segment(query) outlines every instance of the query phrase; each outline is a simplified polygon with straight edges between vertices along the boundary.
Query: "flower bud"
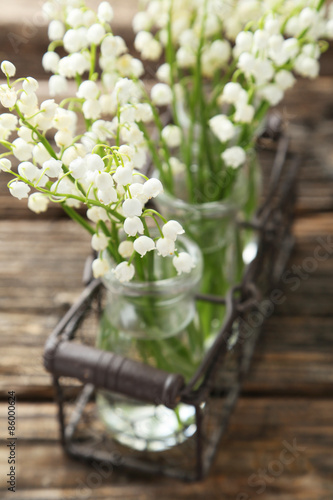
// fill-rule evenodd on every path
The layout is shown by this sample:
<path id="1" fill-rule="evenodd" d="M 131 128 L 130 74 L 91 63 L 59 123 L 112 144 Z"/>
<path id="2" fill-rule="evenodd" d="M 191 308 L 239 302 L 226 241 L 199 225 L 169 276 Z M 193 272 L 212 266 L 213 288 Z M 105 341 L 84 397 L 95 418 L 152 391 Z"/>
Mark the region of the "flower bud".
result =
<path id="1" fill-rule="evenodd" d="M 13 77 L 14 76 L 16 72 L 16 68 L 12 62 L 6 60 L 1 63 L 1 70 L 5 75 L 9 77 Z"/>
<path id="2" fill-rule="evenodd" d="M 46 211 L 49 203 L 49 200 L 44 194 L 40 193 L 34 193 L 29 196 L 28 201 L 28 208 L 34 212 L 38 214 Z"/>

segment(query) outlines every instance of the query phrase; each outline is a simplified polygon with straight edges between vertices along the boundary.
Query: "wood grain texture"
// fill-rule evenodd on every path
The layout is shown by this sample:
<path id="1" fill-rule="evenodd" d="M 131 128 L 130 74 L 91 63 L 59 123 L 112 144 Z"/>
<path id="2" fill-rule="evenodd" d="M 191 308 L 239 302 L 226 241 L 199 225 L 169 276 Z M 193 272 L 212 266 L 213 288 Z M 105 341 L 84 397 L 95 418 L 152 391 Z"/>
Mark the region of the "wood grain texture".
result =
<path id="1" fill-rule="evenodd" d="M 168 500 L 176 494 L 178 499 L 234 499 L 241 494 L 256 498 L 256 492 L 265 485 L 265 490 L 259 497 L 267 499 L 324 499 L 333 493 L 331 479 L 333 432 L 331 421 L 333 402 L 318 398 L 314 401 L 302 398 L 244 398 L 239 402 L 228 431 L 209 478 L 200 483 L 188 484 L 168 479 L 154 478 L 134 474 L 129 481 L 127 476 L 117 470 L 104 472 L 107 476 L 98 481 L 95 469 L 66 457 L 57 441 L 57 429 L 55 423 L 55 408 L 53 404 L 42 404 L 20 403 L 20 464 L 19 475 L 24 486 L 20 493 L 19 499 L 76 499 L 80 498 L 105 499 L 141 499 L 152 500 L 158 498 Z M 289 452 L 287 464 L 279 468 L 278 464 L 284 456 L 283 451 L 294 445 L 294 456 Z M 257 482 L 266 470 L 265 483 Z M 309 487 L 314 488 L 318 497 L 314 496 Z M 0 452 L 0 459 L 4 459 L 3 448 Z M 5 415 L 2 410 L 0 416 L 1 423 Z M 6 492 L 2 498 L 12 498 Z M 243 419 L 246 414 L 246 425 Z"/>

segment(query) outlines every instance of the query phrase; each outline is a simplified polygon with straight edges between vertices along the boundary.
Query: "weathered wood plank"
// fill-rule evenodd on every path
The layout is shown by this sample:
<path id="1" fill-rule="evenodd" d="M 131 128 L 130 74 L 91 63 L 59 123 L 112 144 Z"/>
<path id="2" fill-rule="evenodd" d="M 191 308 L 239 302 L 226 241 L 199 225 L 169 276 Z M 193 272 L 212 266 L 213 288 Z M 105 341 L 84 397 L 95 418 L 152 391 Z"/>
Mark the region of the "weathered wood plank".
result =
<path id="1" fill-rule="evenodd" d="M 200 483 L 188 484 L 168 479 L 149 477 L 135 474 L 130 475 L 130 483 L 122 470 L 107 471 L 106 477 L 98 476 L 95 469 L 66 457 L 58 443 L 54 404 L 18 404 L 18 487 L 17 498 L 33 500 L 38 499 L 81 499 L 80 494 L 92 499 L 143 498 L 149 500 L 160 498 L 167 500 L 173 497 L 190 500 L 202 498 L 235 500 L 242 493 L 244 499 L 256 497 L 259 487 L 264 488 L 263 498 L 273 500 L 322 499 L 332 491 L 331 472 L 332 462 L 331 449 L 333 442 L 333 429 L 331 417 L 333 410 L 333 401 L 283 398 L 241 398 L 231 420 L 229 429 L 222 442 L 210 477 Z M 0 452 L 0 464 L 5 464 L 6 452 L 2 446 Z M 0 476 L 2 480 L 6 467 L 0 466 Z M 0 422 L 6 415 L 3 407 L 0 412 Z M 294 455 L 283 451 L 293 446 Z M 4 492 L 2 498 L 11 498 L 8 493 Z M 280 461 L 285 456 L 286 462 Z"/>

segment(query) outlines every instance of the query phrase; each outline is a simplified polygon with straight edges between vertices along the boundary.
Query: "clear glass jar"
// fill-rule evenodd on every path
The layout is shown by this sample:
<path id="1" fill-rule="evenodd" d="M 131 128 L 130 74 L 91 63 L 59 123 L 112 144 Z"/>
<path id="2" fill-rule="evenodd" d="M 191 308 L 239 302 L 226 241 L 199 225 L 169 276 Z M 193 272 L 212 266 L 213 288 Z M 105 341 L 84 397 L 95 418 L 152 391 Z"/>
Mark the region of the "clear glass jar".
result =
<path id="1" fill-rule="evenodd" d="M 182 171 L 174 176 L 175 196 L 163 192 L 157 199 L 157 209 L 168 219 L 174 219 L 180 222 L 183 226 L 187 235 L 198 244 L 203 256 L 203 275 L 201 283 L 201 293 L 206 294 L 217 295 L 223 297 L 230 287 L 240 282 L 246 265 L 254 259 L 257 251 L 257 233 L 251 229 L 240 229 L 239 220 L 250 221 L 258 205 L 261 194 L 262 183 L 261 170 L 255 154 L 252 150 L 248 156 L 248 160 L 235 179 L 231 176 L 225 178 L 225 198 L 220 201 L 214 201 L 202 203 L 190 203 L 183 198 L 186 193 L 186 180 Z M 210 303 L 202 303 L 198 306 L 201 325 L 208 346 L 214 339 L 221 326 L 225 312 L 223 307 Z M 209 192 L 204 187 L 201 194 L 204 199 L 209 199 Z"/>
<path id="2" fill-rule="evenodd" d="M 158 280 L 150 282 L 133 281 L 125 283 L 119 283 L 110 271 L 104 280 L 107 296 L 106 304 L 100 324 L 100 330 L 97 342 L 98 347 L 170 372 L 182 374 L 187 381 L 193 374 L 203 358 L 203 339 L 199 327 L 195 304 L 194 294 L 198 290 L 202 271 L 202 258 L 198 246 L 186 238 L 181 237 L 177 241 L 177 251 L 187 251 L 192 257 L 197 266 L 189 272 L 177 276 L 170 257 L 163 258 L 154 253 L 154 270 Z M 140 402 L 111 392 L 99 391 L 96 400 L 100 416 L 115 440 L 137 450 L 161 451 L 182 442 L 195 432 L 194 407 L 183 404 L 179 404 L 174 411 L 161 405 L 157 406 Z"/>

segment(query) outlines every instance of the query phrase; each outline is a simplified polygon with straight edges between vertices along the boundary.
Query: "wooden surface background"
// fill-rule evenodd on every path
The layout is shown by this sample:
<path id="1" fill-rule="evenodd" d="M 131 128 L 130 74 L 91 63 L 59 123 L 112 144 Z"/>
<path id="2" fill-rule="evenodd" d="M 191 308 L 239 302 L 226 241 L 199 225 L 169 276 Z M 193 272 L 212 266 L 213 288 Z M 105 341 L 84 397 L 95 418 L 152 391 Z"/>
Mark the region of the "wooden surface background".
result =
<path id="1" fill-rule="evenodd" d="M 93 469 L 66 457 L 59 443 L 56 411 L 50 377 L 42 367 L 42 353 L 45 340 L 61 316 L 82 290 L 81 276 L 85 259 L 90 250 L 89 237 L 54 209 L 41 218 L 26 210 L 26 201 L 15 200 L 7 192 L 5 174 L 0 174 L 0 353 L 0 495 L 1 499 L 30 500 L 77 499 L 168 500 L 172 498 L 192 500 L 200 499 L 215 500 L 333 500 L 333 271 L 332 258 L 319 262 L 315 257 L 319 237 L 332 251 L 333 235 L 332 213 L 333 207 L 333 59 L 331 52 L 323 57 L 321 77 L 314 81 L 300 81 L 279 107 L 292 138 L 292 148 L 305 154 L 299 181 L 298 215 L 294 228 L 296 247 L 287 269 L 303 275 L 297 282 L 281 285 L 287 299 L 266 323 L 242 396 L 232 417 L 228 431 L 221 442 L 216 460 L 208 478 L 199 483 L 188 484 L 164 478 L 149 478 L 117 471 L 94 484 Z M 45 77 L 39 61 L 47 45 L 45 24 L 41 19 L 41 1 L 13 0 L 9 3 L 2 0 L 0 22 L 0 58 L 12 60 L 17 66 L 19 75 Z M 17 393 L 17 492 L 13 493 L 6 491 L 7 458 L 8 454 L 4 440 L 6 436 L 7 392 L 12 390 Z M 130 19 L 136 2 L 115 0 L 116 31 L 130 37 Z M 289 454 L 288 464 L 281 462 L 285 449 L 294 444 L 294 455 Z M 261 161 L 269 162 L 269 154 L 264 152 Z M 46 84 L 41 86 L 41 96 L 46 92 Z"/>

